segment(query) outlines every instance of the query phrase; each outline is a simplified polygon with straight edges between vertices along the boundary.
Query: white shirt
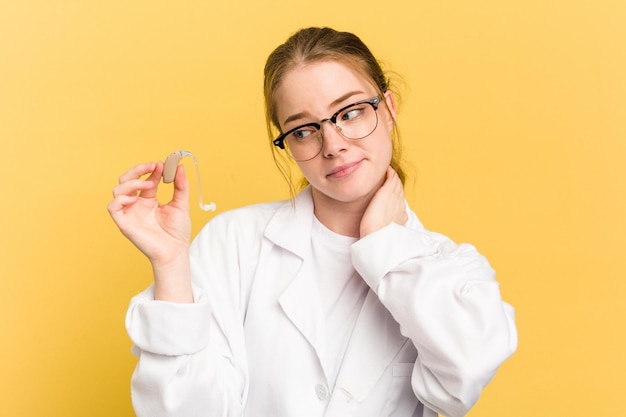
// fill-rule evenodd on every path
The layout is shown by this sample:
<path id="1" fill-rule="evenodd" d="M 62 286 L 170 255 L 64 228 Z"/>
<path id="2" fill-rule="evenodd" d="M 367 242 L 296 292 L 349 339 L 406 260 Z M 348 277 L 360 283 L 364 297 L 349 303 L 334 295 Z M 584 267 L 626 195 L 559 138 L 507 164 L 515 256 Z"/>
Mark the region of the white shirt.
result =
<path id="1" fill-rule="evenodd" d="M 310 266 L 313 274 L 318 284 L 319 301 L 326 324 L 326 340 L 325 353 L 321 359 L 330 389 L 334 388 L 337 375 L 353 329 L 369 288 L 363 279 L 359 276 L 351 262 L 351 245 L 356 242 L 356 238 L 341 235 L 329 230 L 314 217 L 311 239 L 312 256 L 309 262 L 303 265 Z"/>

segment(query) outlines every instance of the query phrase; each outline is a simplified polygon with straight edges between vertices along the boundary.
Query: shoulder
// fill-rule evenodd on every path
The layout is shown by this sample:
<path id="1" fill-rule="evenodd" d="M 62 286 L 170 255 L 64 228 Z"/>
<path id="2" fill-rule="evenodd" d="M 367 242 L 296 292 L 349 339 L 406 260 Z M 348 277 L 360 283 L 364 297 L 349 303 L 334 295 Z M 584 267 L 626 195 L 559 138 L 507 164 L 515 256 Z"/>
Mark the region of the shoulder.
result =
<path id="1" fill-rule="evenodd" d="M 245 234 L 250 236 L 263 232 L 267 225 L 279 209 L 284 206 L 291 203 L 288 201 L 276 201 L 256 204 L 229 210 L 218 214 L 205 225 L 198 235 L 199 237 L 208 233 L 215 235 L 230 236 Z"/>
<path id="2" fill-rule="evenodd" d="M 443 257 L 455 257 L 459 259 L 465 259 L 469 261 L 475 259 L 485 262 L 485 258 L 472 243 L 464 242 L 458 242 L 445 234 L 435 231 L 430 230 L 424 226 L 413 211 L 409 208 L 407 203 L 407 212 L 409 216 L 409 220 L 404 227 L 416 232 L 424 242 L 433 249 L 433 251 Z"/>
<path id="3" fill-rule="evenodd" d="M 272 202 L 260 203 L 229 210 L 215 216 L 211 221 L 213 223 L 230 223 L 234 221 L 266 221 L 272 217 L 279 208 L 290 202 L 286 201 L 274 201 Z"/>
<path id="4" fill-rule="evenodd" d="M 407 214 L 409 218 L 404 227 L 418 233 L 419 236 L 429 242 L 434 247 L 444 247 L 450 250 L 456 247 L 457 243 L 449 237 L 441 233 L 429 229 L 425 227 L 415 212 L 411 209 L 408 204 L 406 204 L 407 210 Z"/>

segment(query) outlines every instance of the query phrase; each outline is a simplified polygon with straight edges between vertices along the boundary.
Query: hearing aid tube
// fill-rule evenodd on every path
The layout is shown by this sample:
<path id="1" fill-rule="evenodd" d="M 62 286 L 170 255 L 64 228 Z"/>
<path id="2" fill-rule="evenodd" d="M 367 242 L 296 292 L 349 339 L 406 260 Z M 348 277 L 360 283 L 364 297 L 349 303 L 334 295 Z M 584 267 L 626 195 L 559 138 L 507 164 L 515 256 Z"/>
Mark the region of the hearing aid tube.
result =
<path id="1" fill-rule="evenodd" d="M 207 204 L 203 204 L 201 181 L 198 160 L 191 152 L 184 150 L 178 150 L 169 154 L 165 160 L 162 177 L 164 183 L 170 183 L 174 181 L 178 164 L 183 157 L 191 157 L 194 162 L 197 179 L 197 184 L 199 204 L 200 209 L 204 211 L 216 211 L 216 206 L 214 202 Z"/>

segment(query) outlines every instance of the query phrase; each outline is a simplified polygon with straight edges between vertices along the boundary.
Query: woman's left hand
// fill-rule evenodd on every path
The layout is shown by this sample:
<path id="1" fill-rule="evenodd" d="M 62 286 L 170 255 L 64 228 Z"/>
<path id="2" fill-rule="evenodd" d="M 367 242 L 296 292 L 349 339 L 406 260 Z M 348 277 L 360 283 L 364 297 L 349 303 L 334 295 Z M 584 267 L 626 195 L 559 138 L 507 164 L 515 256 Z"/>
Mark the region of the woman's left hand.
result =
<path id="1" fill-rule="evenodd" d="M 408 220 L 403 189 L 403 185 L 398 175 L 394 169 L 389 167 L 386 173 L 386 177 L 385 181 L 381 187 L 376 193 L 369 204 L 361 220 L 360 227 L 360 236 L 361 238 L 382 228 L 393 222 L 401 225 L 405 224 Z"/>

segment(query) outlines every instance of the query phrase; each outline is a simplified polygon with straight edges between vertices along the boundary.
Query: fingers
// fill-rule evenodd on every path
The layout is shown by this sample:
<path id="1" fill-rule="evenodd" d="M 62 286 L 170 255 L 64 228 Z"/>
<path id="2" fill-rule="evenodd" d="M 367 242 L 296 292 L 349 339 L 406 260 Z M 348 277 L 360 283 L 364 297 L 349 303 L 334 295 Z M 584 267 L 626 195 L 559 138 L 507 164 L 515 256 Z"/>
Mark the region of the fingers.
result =
<path id="1" fill-rule="evenodd" d="M 112 200 L 108 205 L 107 209 L 111 217 L 119 224 L 125 208 L 133 204 L 137 201 L 138 197 L 136 196 L 132 196 L 120 195 Z"/>
<path id="2" fill-rule="evenodd" d="M 371 233 L 384 227 L 393 222 L 399 224 L 405 224 L 408 219 L 406 212 L 403 187 L 401 180 L 393 168 L 388 167 L 386 173 L 386 177 L 383 185 L 379 188 L 369 204 L 361 220 L 360 229 L 360 236 L 363 237 Z"/>
<path id="3" fill-rule="evenodd" d="M 156 167 L 157 163 L 153 162 L 145 163 L 136 165 L 120 176 L 119 181 L 120 184 L 133 179 L 138 179 L 143 176 L 154 171 Z"/>
<path id="4" fill-rule="evenodd" d="M 388 186 L 391 192 L 395 194 L 400 194 L 404 199 L 404 191 L 402 182 L 399 177 L 396 171 L 389 165 L 386 172 L 386 180 L 384 185 Z"/>
<path id="5" fill-rule="evenodd" d="M 121 195 L 136 195 L 140 193 L 141 197 L 148 198 L 155 198 L 163 167 L 162 161 L 157 163 L 152 162 L 138 165 L 130 169 L 119 178 L 119 185 L 113 189 L 114 198 Z M 147 174 L 150 175 L 145 179 L 140 179 Z"/>
<path id="6" fill-rule="evenodd" d="M 157 189 L 160 182 L 163 170 L 163 162 L 158 162 L 149 176 L 145 179 L 145 183 L 150 184 L 150 187 L 145 188 L 140 191 L 140 197 L 149 199 L 156 198 Z"/>
<path id="7" fill-rule="evenodd" d="M 113 199 L 107 207 L 110 214 L 119 225 L 124 222 L 123 218 L 132 210 L 135 214 L 142 213 L 146 214 L 151 210 L 161 207 L 157 199 L 157 191 L 162 177 L 163 167 L 163 162 L 153 162 L 136 165 L 120 176 L 118 185 L 113 188 Z M 175 177 L 173 199 L 165 206 L 171 206 L 185 211 L 189 211 L 188 190 L 188 183 L 183 166 L 179 165 Z M 139 201 L 142 206 L 136 210 L 134 208 Z"/>
<path id="8" fill-rule="evenodd" d="M 117 223 L 118 223 L 126 208 L 132 206 L 138 201 L 140 192 L 144 189 L 152 186 L 150 182 L 146 182 L 139 179 L 135 179 L 133 180 L 129 180 L 117 186 L 113 190 L 113 195 L 114 197 L 107 207 L 110 214 Z"/>
<path id="9" fill-rule="evenodd" d="M 145 181 L 141 179 L 132 179 L 134 180 L 129 180 L 114 187 L 113 192 L 113 196 L 116 197 L 123 195 L 132 195 L 136 196 L 138 193 L 148 189 L 155 186 L 152 182 Z"/>
<path id="10" fill-rule="evenodd" d="M 397 173 L 392 167 L 388 167 L 387 172 L 387 178 L 384 185 L 387 189 L 387 200 L 392 217 L 393 221 L 399 224 L 404 224 L 408 218 L 406 212 L 404 190 L 402 182 Z"/>
<path id="11" fill-rule="evenodd" d="M 125 208 L 135 203 L 141 193 L 156 187 L 154 180 L 158 163 L 145 163 L 137 165 L 130 169 L 119 178 L 119 184 L 113 190 L 113 195 L 114 199 L 110 202 L 107 208 L 112 217 L 117 218 L 119 214 L 123 212 Z M 148 180 L 142 180 L 141 177 L 150 173 Z"/>

